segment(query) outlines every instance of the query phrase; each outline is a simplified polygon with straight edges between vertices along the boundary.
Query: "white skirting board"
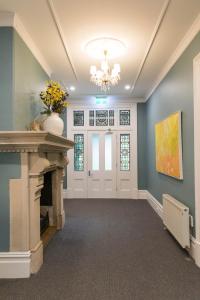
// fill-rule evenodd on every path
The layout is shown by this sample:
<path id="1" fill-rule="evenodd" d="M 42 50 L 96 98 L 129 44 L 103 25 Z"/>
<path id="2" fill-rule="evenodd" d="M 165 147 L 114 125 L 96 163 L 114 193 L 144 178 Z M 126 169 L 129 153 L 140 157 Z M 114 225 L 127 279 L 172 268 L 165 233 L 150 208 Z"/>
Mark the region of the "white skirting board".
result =
<path id="1" fill-rule="evenodd" d="M 162 206 L 155 197 L 153 197 L 153 195 L 146 190 L 139 190 L 138 193 L 138 198 L 140 199 L 144 199 L 148 201 L 148 202 L 160 217 L 162 220 L 163 208 Z"/>
<path id="2" fill-rule="evenodd" d="M 67 189 L 63 189 L 63 197 L 64 199 L 68 198 L 68 194 Z"/>
<path id="3" fill-rule="evenodd" d="M 80 196 L 76 196 L 71 194 L 73 193 L 69 190 L 65 189 L 63 189 L 63 198 L 65 199 L 70 198 L 68 199 L 74 198 L 72 199 L 80 198 Z M 142 199 L 144 198 L 139 198 L 138 195 L 138 191 L 137 189 L 133 189 L 132 193 L 132 197 L 131 197 L 127 199 L 139 200 L 137 199 Z M 87 197 L 81 197 L 81 199 L 87 199 Z M 117 198 L 122 198 L 118 196 Z"/>
<path id="4" fill-rule="evenodd" d="M 162 220 L 163 211 L 163 208 L 159 201 L 148 191 L 146 190 L 139 190 L 138 193 L 138 198 L 141 199 L 146 199 L 151 206 L 159 216 Z M 187 249 L 190 255 L 194 260 L 197 266 L 200 267 L 200 241 L 197 241 L 192 235 L 191 238 L 191 247 L 188 249 Z"/>
<path id="5" fill-rule="evenodd" d="M 27 252 L 0 252 L 0 278 L 26 278 L 30 277 L 31 269 L 30 270 L 31 259 L 31 255 L 30 251 L 25 251 Z"/>

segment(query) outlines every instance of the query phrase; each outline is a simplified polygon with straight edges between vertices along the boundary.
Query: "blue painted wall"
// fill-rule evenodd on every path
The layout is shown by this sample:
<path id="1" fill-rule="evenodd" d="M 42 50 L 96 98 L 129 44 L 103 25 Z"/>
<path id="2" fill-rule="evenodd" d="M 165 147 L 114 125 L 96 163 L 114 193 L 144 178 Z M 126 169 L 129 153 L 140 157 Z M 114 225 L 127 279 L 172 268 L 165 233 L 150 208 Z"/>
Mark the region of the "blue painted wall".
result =
<path id="1" fill-rule="evenodd" d="M 48 77 L 25 44 L 14 29 L 10 27 L 2 27 L 0 30 L 0 130 L 26 130 L 26 126 L 40 113 L 41 107 L 41 102 L 39 97 L 39 93 L 43 88 Z M 0 229 L 0 251 L 9 251 L 9 208 L 9 180 L 15 178 L 20 178 L 20 154 L 16 153 L 0 153 Z"/>
<path id="2" fill-rule="evenodd" d="M 1 227 L 0 234 L 0 251 L 9 251 L 9 233 L 10 229 L 9 225 L 10 221 L 9 214 L 10 216 L 9 193 L 9 179 L 11 179 L 20 178 L 21 174 L 19 173 L 21 172 L 20 167 L 20 154 L 18 153 L 0 153 L 0 229 Z"/>
<path id="3" fill-rule="evenodd" d="M 0 130 L 13 130 L 13 107 L 12 103 L 13 95 L 13 29 L 9 27 L 0 27 Z"/>
<path id="4" fill-rule="evenodd" d="M 64 129 L 63 136 L 66 137 L 67 137 L 67 114 L 65 111 L 62 115 L 61 113 L 61 116 L 64 122 Z M 67 167 L 65 167 L 65 175 L 63 181 L 63 188 L 66 189 L 67 189 Z"/>
<path id="5" fill-rule="evenodd" d="M 146 175 L 147 169 L 146 170 L 147 164 L 147 154 L 146 156 L 147 148 L 146 129 L 146 103 L 140 103 L 138 104 L 137 105 L 137 127 L 138 133 L 137 131 L 138 141 L 138 145 L 137 143 L 138 151 L 138 189 L 141 190 L 146 190 L 147 188 L 147 173 Z"/>
<path id="6" fill-rule="evenodd" d="M 142 136 L 139 137 L 139 164 L 141 167 L 143 175 L 139 173 L 139 186 L 145 186 L 143 184 L 146 179 L 146 187 L 155 198 L 162 203 L 162 193 L 168 193 L 175 197 L 185 204 L 190 207 L 190 213 L 195 216 L 194 182 L 194 138 L 193 115 L 193 59 L 200 51 L 200 32 L 194 39 L 176 63 L 168 73 L 146 104 L 146 111 L 142 118 L 144 118 L 144 123 L 138 120 L 139 130 L 139 132 L 146 141 L 146 170 L 142 161 L 143 153 L 142 149 L 145 145 L 141 142 Z M 179 110 L 182 111 L 182 128 L 183 150 L 183 173 L 184 179 L 181 181 L 175 179 L 156 172 L 155 165 L 155 140 L 154 127 L 155 123 L 165 118 L 170 114 Z M 138 106 L 139 118 L 141 114 L 140 110 L 142 110 L 140 103 Z M 146 127 L 146 135 L 143 136 L 144 132 L 143 126 Z"/>
<path id="7" fill-rule="evenodd" d="M 14 98 L 13 96 L 14 113 L 13 117 L 14 123 L 14 130 L 26 130 L 26 128 L 34 118 L 41 114 L 40 113 L 42 109 L 42 103 L 39 96 L 41 90 L 43 90 L 46 82 L 49 78 L 26 45 L 16 31 L 14 31 L 13 39 L 14 39 L 13 57 L 14 63 Z"/>

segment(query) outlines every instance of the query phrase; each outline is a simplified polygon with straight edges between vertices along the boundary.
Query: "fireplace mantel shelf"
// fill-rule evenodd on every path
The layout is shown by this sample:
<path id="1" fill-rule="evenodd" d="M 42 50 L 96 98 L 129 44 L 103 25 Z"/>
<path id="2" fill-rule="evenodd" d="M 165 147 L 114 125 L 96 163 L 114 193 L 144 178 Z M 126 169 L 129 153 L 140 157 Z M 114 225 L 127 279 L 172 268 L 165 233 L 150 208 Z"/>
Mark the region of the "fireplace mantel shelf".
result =
<path id="1" fill-rule="evenodd" d="M 41 192 L 45 184 L 45 173 L 51 173 L 52 197 L 52 205 L 45 207 L 48 212 L 49 219 L 49 223 L 58 230 L 62 229 L 65 223 L 65 213 L 63 205 L 63 179 L 65 172 L 65 168 L 69 161 L 67 157 L 67 151 L 73 148 L 74 143 L 66 138 L 43 131 L 38 132 L 30 131 L 0 131 L 0 152 L 8 152 L 12 153 L 19 152 L 19 158 L 16 162 L 19 166 L 20 170 L 20 174 L 18 178 L 12 178 L 12 173 L 8 183 L 9 191 L 10 223 L 9 242 L 9 252 L 7 252 L 8 267 L 4 267 L 5 272 L 13 278 L 17 274 L 17 278 L 22 278 L 29 277 L 31 273 L 37 273 L 43 262 L 43 244 L 40 234 L 40 216 Z M 18 253 L 15 259 L 9 259 L 11 253 Z M 18 257 L 21 252 L 22 260 Z M 27 257 L 27 250 L 30 256 Z M 1 257 L 0 259 L 0 268 L 1 266 Z M 16 273 L 15 269 L 19 270 Z"/>
<path id="2" fill-rule="evenodd" d="M 55 135 L 48 132 L 42 131 L 38 132 L 30 131 L 0 131 L 0 152 L 64 152 L 74 147 L 74 142 L 67 139 L 61 136 Z"/>

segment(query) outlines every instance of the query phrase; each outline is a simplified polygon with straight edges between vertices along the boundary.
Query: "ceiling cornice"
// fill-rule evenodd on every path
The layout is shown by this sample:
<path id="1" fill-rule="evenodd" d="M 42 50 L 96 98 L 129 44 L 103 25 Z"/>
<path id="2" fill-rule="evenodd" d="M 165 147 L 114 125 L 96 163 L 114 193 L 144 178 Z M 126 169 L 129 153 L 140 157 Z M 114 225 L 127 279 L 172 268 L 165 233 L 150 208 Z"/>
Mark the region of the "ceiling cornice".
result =
<path id="1" fill-rule="evenodd" d="M 115 102 L 120 103 L 145 103 L 145 99 L 141 98 L 127 97 L 124 96 L 124 97 L 115 96 L 111 95 L 107 95 L 107 97 L 106 98 L 110 100 L 115 103 Z M 74 103 L 88 103 L 86 102 L 94 100 L 97 98 L 93 95 L 89 95 L 85 96 L 81 95 L 82 96 L 78 95 L 69 98 L 69 102 L 72 101 Z M 102 97 L 104 96 L 103 94 Z"/>
<path id="2" fill-rule="evenodd" d="M 152 90 L 145 96 L 145 101 L 147 101 L 156 89 L 160 83 L 162 81 L 169 71 L 173 66 L 189 45 L 194 38 L 200 31 L 200 13 L 181 41 L 178 45 L 174 52 L 170 57 L 166 64 L 162 70 L 154 83 Z"/>
<path id="3" fill-rule="evenodd" d="M 53 0 L 47 0 L 48 6 L 52 17 L 57 31 L 62 44 L 67 58 L 69 64 L 71 68 L 73 74 L 76 80 L 77 80 L 77 73 L 75 69 L 75 67 L 70 56 L 69 51 L 64 35 L 61 24 L 60 23 L 55 7 L 53 3 Z"/>
<path id="4" fill-rule="evenodd" d="M 0 11 L 0 27 L 13 27 L 14 25 L 14 18 L 15 14 L 12 12 Z"/>
<path id="5" fill-rule="evenodd" d="M 144 67 L 146 61 L 153 45 L 158 33 L 163 21 L 168 9 L 169 5 L 171 1 L 172 0 L 166 0 L 163 5 L 159 16 L 155 26 L 149 42 L 144 56 L 139 67 L 139 69 L 133 84 L 132 85 L 131 94 L 133 93 L 137 82 L 141 74 Z"/>
<path id="6" fill-rule="evenodd" d="M 16 14 L 17 13 L 7 12 L 0 12 L 0 27 L 13 27 L 17 32 L 30 50 L 38 62 L 44 70 L 48 75 L 50 78 L 52 73 L 51 69 L 47 63 L 45 59 L 36 45 L 27 31 L 23 25 L 20 19 Z"/>

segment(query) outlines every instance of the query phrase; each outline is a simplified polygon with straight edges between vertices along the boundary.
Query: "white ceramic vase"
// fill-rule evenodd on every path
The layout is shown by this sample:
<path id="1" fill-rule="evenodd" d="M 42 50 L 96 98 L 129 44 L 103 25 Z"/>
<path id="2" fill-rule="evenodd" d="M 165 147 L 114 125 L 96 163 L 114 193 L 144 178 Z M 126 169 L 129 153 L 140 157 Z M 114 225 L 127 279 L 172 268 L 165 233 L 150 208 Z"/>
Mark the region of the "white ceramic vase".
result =
<path id="1" fill-rule="evenodd" d="M 46 131 L 57 135 L 61 135 L 63 134 L 64 124 L 63 120 L 60 117 L 58 113 L 52 112 L 50 116 L 47 117 L 43 124 L 43 128 L 45 132 Z"/>

